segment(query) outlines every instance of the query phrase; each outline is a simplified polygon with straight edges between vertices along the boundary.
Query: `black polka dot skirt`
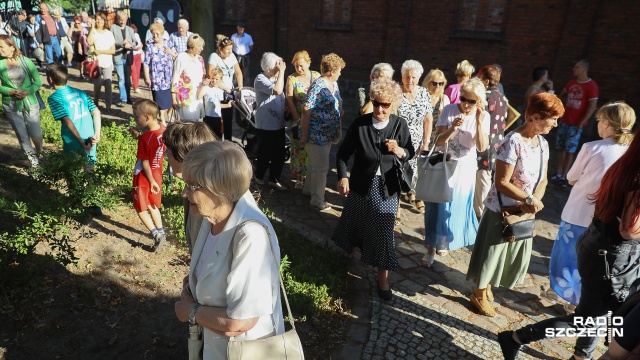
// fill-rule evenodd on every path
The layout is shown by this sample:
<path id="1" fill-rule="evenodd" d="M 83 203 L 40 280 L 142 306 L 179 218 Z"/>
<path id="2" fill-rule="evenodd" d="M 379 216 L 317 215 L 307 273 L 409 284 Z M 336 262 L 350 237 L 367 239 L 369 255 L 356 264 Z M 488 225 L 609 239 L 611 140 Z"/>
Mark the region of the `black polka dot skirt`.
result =
<path id="1" fill-rule="evenodd" d="M 339 223 L 332 237 L 334 243 L 349 254 L 355 246 L 360 248 L 362 254 L 361 259 L 364 263 L 380 269 L 389 270 L 397 270 L 399 264 L 395 253 L 394 224 L 399 201 L 396 196 L 384 200 L 384 191 L 381 176 L 375 176 L 368 196 L 364 197 L 352 191 L 348 195 Z"/>

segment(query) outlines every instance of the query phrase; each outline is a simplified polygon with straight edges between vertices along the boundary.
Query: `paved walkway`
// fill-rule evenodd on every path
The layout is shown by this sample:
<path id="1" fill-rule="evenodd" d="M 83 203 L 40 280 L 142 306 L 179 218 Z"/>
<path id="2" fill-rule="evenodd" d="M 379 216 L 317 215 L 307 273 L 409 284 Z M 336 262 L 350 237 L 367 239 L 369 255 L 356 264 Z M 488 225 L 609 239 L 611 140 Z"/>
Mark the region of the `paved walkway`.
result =
<path id="1" fill-rule="evenodd" d="M 560 214 L 568 196 L 568 190 L 550 185 L 543 200 L 545 206 L 537 221 L 537 236 L 534 241 L 531 263 L 525 283 L 512 290 L 500 288 L 494 291 L 498 314 L 494 319 L 475 314 L 467 296 L 473 291 L 474 283 L 465 279 L 471 252 L 468 248 L 451 252 L 448 257 L 437 257 L 431 270 L 420 265 L 424 250 L 424 217 L 402 201 L 401 225 L 396 227 L 396 250 L 400 266 L 398 271 L 390 273 L 390 281 L 394 296 L 391 302 L 382 302 L 377 295 L 375 270 L 359 262 L 357 255 L 353 262 L 347 300 L 352 312 L 352 320 L 344 347 L 333 355 L 337 359 L 502 359 L 501 353 L 496 341 L 496 333 L 508 329 L 513 329 L 548 318 L 564 314 L 563 305 L 540 295 L 548 286 L 548 259 L 557 233 Z M 333 205 L 330 211 L 320 212 L 308 205 L 309 198 L 294 190 L 292 179 L 283 181 L 290 191 L 273 191 L 266 186 L 260 191 L 264 205 L 283 222 L 299 231 L 314 243 L 336 248 L 336 256 L 340 256 L 339 249 L 332 244 L 330 237 L 339 220 L 344 198 L 331 189 L 327 190 L 327 201 Z M 541 342 L 524 348 L 522 359 L 568 359 L 572 353 L 573 339 Z M 121 109 L 115 108 L 104 114 L 105 119 L 122 120 L 131 116 L 131 105 Z M 92 96 L 92 84 L 78 81 L 77 70 L 71 69 L 71 85 L 84 89 Z M 337 178 L 334 168 L 329 175 L 327 186 L 333 187 Z M 145 86 L 140 94 L 132 94 L 134 98 L 151 98 Z M 242 132 L 236 126 L 234 134 L 238 138 Z M 334 145 L 331 164 L 335 164 L 335 147 Z M 112 94 L 116 100 L 117 90 Z M 290 176 L 286 170 L 284 176 Z"/>

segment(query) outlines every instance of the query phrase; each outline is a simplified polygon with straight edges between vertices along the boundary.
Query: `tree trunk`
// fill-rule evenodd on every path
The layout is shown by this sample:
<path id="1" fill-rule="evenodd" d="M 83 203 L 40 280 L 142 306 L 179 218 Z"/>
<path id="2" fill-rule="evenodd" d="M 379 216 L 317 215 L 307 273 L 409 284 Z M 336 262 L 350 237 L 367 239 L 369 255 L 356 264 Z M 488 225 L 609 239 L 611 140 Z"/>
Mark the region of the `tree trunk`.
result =
<path id="1" fill-rule="evenodd" d="M 183 15 L 186 19 L 190 19 L 190 31 L 197 33 L 205 40 L 205 48 L 201 54 L 207 63 L 209 55 L 215 50 L 214 16 L 215 0 L 209 0 L 205 1 L 199 0 L 183 0 L 179 1 L 182 6 Z"/>

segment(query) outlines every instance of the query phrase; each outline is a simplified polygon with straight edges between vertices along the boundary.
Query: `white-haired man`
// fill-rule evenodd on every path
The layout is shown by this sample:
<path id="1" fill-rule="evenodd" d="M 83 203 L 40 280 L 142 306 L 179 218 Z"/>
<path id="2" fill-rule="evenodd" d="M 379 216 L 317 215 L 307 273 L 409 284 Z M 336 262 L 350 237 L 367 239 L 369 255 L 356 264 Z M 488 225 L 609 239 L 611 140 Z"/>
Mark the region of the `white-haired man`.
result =
<path id="1" fill-rule="evenodd" d="M 123 11 L 117 11 L 117 22 L 109 28 L 115 39 L 115 52 L 113 56 L 113 61 L 118 79 L 118 84 L 120 95 L 120 101 L 115 105 L 119 107 L 124 107 L 126 103 L 132 104 L 131 94 L 131 65 L 133 62 L 133 48 L 138 45 L 132 28 L 127 25 L 128 15 Z"/>
<path id="2" fill-rule="evenodd" d="M 178 30 L 170 35 L 168 43 L 168 47 L 172 50 L 174 54 L 171 54 L 174 59 L 181 53 L 186 52 L 187 48 L 187 40 L 193 33 L 189 31 L 189 22 L 185 19 L 180 19 L 177 23 Z"/>

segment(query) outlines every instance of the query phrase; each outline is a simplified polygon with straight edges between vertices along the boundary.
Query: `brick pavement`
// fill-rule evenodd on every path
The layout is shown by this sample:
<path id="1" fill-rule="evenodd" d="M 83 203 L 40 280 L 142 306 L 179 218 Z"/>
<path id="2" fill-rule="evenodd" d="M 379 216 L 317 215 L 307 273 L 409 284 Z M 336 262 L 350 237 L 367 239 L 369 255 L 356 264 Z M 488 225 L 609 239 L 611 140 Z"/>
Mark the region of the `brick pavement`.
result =
<path id="1" fill-rule="evenodd" d="M 550 185 L 543 200 L 545 207 L 539 216 L 536 226 L 538 234 L 534 240 L 531 263 L 525 283 L 512 290 L 500 288 L 494 290 L 498 314 L 495 318 L 481 316 L 474 312 L 468 297 L 475 286 L 465 278 L 471 252 L 468 248 L 452 252 L 448 257 L 438 257 L 430 270 L 421 266 L 421 257 L 425 253 L 423 216 L 402 201 L 401 225 L 396 227 L 396 250 L 400 266 L 398 271 L 390 273 L 390 282 L 394 297 L 391 302 L 383 302 L 377 297 L 375 270 L 354 259 L 351 266 L 347 300 L 352 312 L 352 319 L 344 347 L 333 355 L 337 359 L 502 359 L 495 335 L 501 331 L 515 328 L 565 313 L 561 304 L 540 295 L 543 290 L 548 288 L 548 260 L 558 228 L 561 212 L 568 196 L 568 190 Z M 274 191 L 264 186 L 261 196 L 265 206 L 274 213 L 277 219 L 298 230 L 313 243 L 334 248 L 338 257 L 341 252 L 329 239 L 338 222 L 344 199 L 332 189 L 327 190 L 327 201 L 333 205 L 331 211 L 319 212 L 308 205 L 309 198 L 294 190 L 290 173 L 286 170 L 283 175 L 288 191 Z M 520 359 L 569 359 L 574 340 L 544 341 L 524 348 Z M 119 122 L 131 116 L 131 105 L 121 109 L 115 108 L 104 114 L 104 119 Z M 77 70 L 71 69 L 70 85 L 83 89 L 92 95 L 92 85 L 79 79 Z M 150 98 L 150 93 L 141 85 L 142 93 L 132 93 L 133 98 Z M 336 179 L 335 168 L 331 170 L 327 185 L 334 186 Z M 239 137 L 242 131 L 235 126 L 234 136 Z M 330 163 L 335 165 L 335 145 Z M 604 350 L 601 344 L 596 355 Z"/>

